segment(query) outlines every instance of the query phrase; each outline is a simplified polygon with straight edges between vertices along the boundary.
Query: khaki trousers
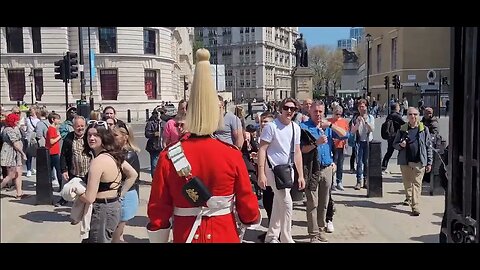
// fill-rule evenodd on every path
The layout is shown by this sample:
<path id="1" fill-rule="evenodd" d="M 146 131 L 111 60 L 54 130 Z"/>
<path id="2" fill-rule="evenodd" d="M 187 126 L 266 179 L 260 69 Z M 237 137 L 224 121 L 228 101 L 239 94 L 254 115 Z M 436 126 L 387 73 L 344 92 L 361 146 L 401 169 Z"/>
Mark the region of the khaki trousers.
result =
<path id="1" fill-rule="evenodd" d="M 418 210 L 419 200 L 421 194 L 422 188 L 422 181 L 425 171 L 425 167 L 420 163 L 409 162 L 408 165 L 400 165 L 404 187 L 406 192 L 406 199 L 410 201 L 411 203 L 412 210 Z"/>
<path id="2" fill-rule="evenodd" d="M 315 191 L 311 189 L 314 189 L 311 184 L 307 184 L 306 190 L 305 190 L 307 201 L 306 213 L 307 215 L 307 227 L 309 235 L 315 235 L 319 233 L 319 228 L 323 229 L 326 225 L 326 217 L 327 209 L 329 198 L 329 194 L 332 183 L 333 171 L 333 167 L 331 166 L 321 170 L 319 174 L 319 181 Z"/>

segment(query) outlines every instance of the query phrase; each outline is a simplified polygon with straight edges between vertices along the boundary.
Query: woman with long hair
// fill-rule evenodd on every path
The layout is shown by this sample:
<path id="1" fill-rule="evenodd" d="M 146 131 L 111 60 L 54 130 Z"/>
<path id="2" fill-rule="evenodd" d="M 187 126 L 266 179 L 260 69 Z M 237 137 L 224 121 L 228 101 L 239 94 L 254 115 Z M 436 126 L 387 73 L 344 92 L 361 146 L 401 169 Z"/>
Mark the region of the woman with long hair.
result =
<path id="1" fill-rule="evenodd" d="M 132 186 L 126 193 L 123 200 L 121 202 L 121 213 L 120 222 L 113 235 L 112 243 L 118 243 L 125 242 L 123 238 L 123 233 L 126 223 L 136 215 L 139 203 L 139 184 L 138 186 L 139 176 L 138 176 L 135 182 Z M 113 131 L 115 138 L 115 142 L 122 148 L 125 153 L 125 160 L 134 168 L 138 175 L 140 174 L 140 162 L 137 154 L 141 150 L 134 144 L 134 137 L 131 129 L 125 125 L 117 125 L 113 127 Z M 125 181 L 123 177 L 121 181 Z"/>
<path id="2" fill-rule="evenodd" d="M 87 177 L 87 183 L 86 192 L 79 197 L 82 201 L 93 206 L 88 238 L 81 242 L 94 243 L 107 243 L 111 242 L 113 234 L 119 224 L 121 207 L 120 198 L 124 198 L 129 189 L 131 188 L 138 176 L 137 172 L 129 163 L 125 161 L 125 154 L 121 147 L 115 143 L 113 132 L 109 130 L 105 122 L 90 122 L 86 130 L 86 136 L 84 136 L 85 154 L 89 155 L 93 153 L 94 159 L 91 161 Z M 122 186 L 122 173 L 126 178 Z"/>
<path id="3" fill-rule="evenodd" d="M 245 225 L 258 224 L 261 219 L 257 198 L 252 190 L 247 170 L 240 151 L 236 147 L 213 138 L 213 134 L 218 128 L 223 126 L 219 101 L 210 72 L 210 53 L 205 49 L 200 49 L 196 51 L 197 62 L 189 100 L 185 124 L 185 129 L 189 131 L 181 138 L 179 142 L 161 152 L 152 182 L 152 186 L 147 211 L 149 222 L 147 226 L 150 242 L 168 242 L 171 225 L 171 220 L 173 216 L 173 242 L 194 242 L 199 243 L 240 242 L 234 214 L 231 209 L 235 206 L 239 221 Z"/>

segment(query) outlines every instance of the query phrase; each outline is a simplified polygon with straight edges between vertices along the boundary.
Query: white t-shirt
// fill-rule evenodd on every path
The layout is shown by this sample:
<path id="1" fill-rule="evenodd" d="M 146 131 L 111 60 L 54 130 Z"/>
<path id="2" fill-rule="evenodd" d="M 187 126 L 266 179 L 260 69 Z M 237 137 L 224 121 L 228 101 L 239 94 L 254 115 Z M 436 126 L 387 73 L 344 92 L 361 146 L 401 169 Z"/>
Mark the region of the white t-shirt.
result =
<path id="1" fill-rule="evenodd" d="M 368 114 L 367 114 L 366 118 L 366 122 L 371 126 L 372 130 L 372 132 L 369 132 L 367 127 L 366 124 L 361 123 L 358 129 L 358 132 L 360 136 L 359 141 L 367 141 L 367 138 L 369 142 L 373 140 L 373 132 L 375 128 L 375 119 L 372 115 Z M 361 117 L 363 116 L 359 116 L 357 117 Z M 368 134 L 368 139 L 367 137 Z"/>
<path id="2" fill-rule="evenodd" d="M 278 165 L 287 164 L 290 153 L 292 136 L 292 123 L 287 126 L 280 122 L 278 118 L 273 121 L 267 124 L 264 128 L 260 137 L 261 140 L 271 143 L 270 144 L 267 149 L 267 157 L 270 161 L 273 167 Z M 295 133 L 294 144 L 299 146 L 300 142 L 300 133 L 301 131 L 299 125 L 293 122 Z M 295 161 L 293 159 L 289 162 L 293 163 Z"/>

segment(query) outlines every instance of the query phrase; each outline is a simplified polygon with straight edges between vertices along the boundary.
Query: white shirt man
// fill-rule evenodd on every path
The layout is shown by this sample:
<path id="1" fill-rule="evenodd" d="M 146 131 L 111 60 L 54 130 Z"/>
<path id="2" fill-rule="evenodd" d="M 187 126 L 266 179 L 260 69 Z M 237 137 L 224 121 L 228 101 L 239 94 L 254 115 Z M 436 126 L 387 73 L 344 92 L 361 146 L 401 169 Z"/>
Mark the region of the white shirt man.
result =
<path id="1" fill-rule="evenodd" d="M 297 123 L 292 122 L 292 118 L 298 107 L 295 100 L 291 98 L 286 98 L 280 105 L 281 113 L 278 118 L 268 124 L 263 130 L 260 139 L 261 139 L 258 156 L 258 168 L 259 172 L 258 183 L 261 188 L 265 189 L 267 185 L 271 187 L 274 193 L 274 197 L 272 213 L 269 226 L 265 240 L 266 243 L 278 243 L 279 241 L 285 243 L 294 243 L 291 232 L 292 220 L 293 204 L 290 192 L 290 188 L 280 189 L 276 189 L 275 178 L 272 169 L 273 167 L 294 162 L 298 172 L 298 179 L 299 191 L 305 187 L 305 181 L 303 175 L 303 169 L 301 152 L 300 147 L 300 128 Z M 292 138 L 293 137 L 294 150 L 293 161 L 290 157 Z M 266 165 L 266 158 L 270 163 L 271 167 Z M 294 173 L 292 169 L 292 179 Z"/>

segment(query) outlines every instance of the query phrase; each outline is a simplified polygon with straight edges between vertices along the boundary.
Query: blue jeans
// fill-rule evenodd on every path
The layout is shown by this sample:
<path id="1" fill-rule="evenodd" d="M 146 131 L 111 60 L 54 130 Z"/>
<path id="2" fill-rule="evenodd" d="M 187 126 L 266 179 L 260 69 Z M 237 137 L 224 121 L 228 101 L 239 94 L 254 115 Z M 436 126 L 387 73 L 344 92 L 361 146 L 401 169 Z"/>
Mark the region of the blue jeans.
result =
<path id="1" fill-rule="evenodd" d="M 31 171 L 32 167 L 32 161 L 33 157 L 27 154 L 27 158 L 26 163 L 27 171 Z"/>
<path id="2" fill-rule="evenodd" d="M 61 192 L 63 185 L 63 177 L 61 172 L 60 163 L 60 155 L 58 154 L 54 154 L 56 155 L 50 155 L 51 170 L 52 172 L 54 168 L 55 169 L 59 185 L 59 189 Z"/>
<path id="3" fill-rule="evenodd" d="M 356 143 L 356 148 L 357 154 L 356 158 L 357 168 L 356 175 L 357 181 L 360 185 L 362 178 L 362 174 L 364 179 L 365 177 L 366 179 L 367 171 L 366 173 L 368 158 L 368 142 L 364 141 L 361 141 Z M 365 167 L 365 173 L 364 170 L 364 165 Z"/>
<path id="4" fill-rule="evenodd" d="M 337 185 L 342 184 L 343 173 L 344 153 L 344 149 L 342 148 L 335 148 L 333 153 L 334 163 L 335 163 L 337 168 L 336 175 L 336 181 Z"/>
<path id="5" fill-rule="evenodd" d="M 155 151 L 151 152 L 148 153 L 150 153 L 151 169 L 151 177 L 153 178 L 154 173 L 157 165 L 160 152 L 161 151 Z"/>

